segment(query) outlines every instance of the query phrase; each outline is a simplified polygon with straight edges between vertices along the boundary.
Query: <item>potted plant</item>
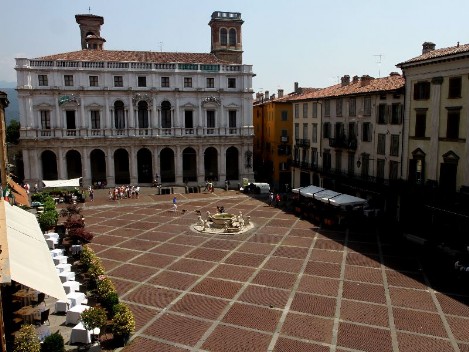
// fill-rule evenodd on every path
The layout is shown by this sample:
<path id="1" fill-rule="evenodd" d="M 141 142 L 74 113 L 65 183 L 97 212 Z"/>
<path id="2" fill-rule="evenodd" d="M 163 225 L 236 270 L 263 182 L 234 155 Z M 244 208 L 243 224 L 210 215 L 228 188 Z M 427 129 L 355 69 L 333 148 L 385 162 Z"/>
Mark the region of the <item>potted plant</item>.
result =
<path id="1" fill-rule="evenodd" d="M 97 307 L 91 307 L 87 309 L 81 313 L 81 320 L 86 330 L 94 332 L 94 329 L 98 328 L 102 331 L 107 322 L 107 315 L 105 310 L 101 307 L 95 306 Z"/>
<path id="2" fill-rule="evenodd" d="M 59 332 L 56 332 L 45 338 L 42 344 L 42 347 L 41 352 L 64 352 L 65 350 L 64 338 L 62 336 Z"/>
<path id="3" fill-rule="evenodd" d="M 21 327 L 15 338 L 14 347 L 13 352 L 41 352 L 41 345 L 37 334 L 34 325 L 26 324 Z"/>
<path id="4" fill-rule="evenodd" d="M 124 345 L 126 344 L 130 336 L 135 330 L 135 322 L 133 314 L 129 307 L 125 303 L 120 303 L 115 305 L 113 309 L 114 313 L 114 316 L 112 320 L 112 330 L 114 338 L 116 341 Z"/>
<path id="5" fill-rule="evenodd" d="M 41 230 L 44 231 L 48 230 L 52 228 L 56 225 L 58 218 L 58 214 L 56 210 L 49 210 L 44 212 L 38 216 L 38 220 Z"/>

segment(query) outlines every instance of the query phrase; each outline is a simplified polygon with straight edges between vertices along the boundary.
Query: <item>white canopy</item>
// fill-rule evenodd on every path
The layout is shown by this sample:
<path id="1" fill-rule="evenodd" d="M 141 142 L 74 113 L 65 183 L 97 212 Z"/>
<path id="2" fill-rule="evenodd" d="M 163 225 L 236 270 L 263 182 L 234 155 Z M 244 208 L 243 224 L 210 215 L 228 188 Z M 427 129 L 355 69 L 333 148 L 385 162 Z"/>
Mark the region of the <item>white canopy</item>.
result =
<path id="1" fill-rule="evenodd" d="M 51 188 L 70 187 L 80 187 L 80 178 L 73 178 L 75 179 L 61 180 L 44 180 L 42 181 L 44 185 L 45 188 Z"/>
<path id="2" fill-rule="evenodd" d="M 341 194 L 331 199 L 329 199 L 329 203 L 332 205 L 340 207 L 350 206 L 363 205 L 367 203 L 368 202 L 364 199 L 357 197 L 345 194 Z"/>
<path id="3" fill-rule="evenodd" d="M 1 270 L 1 282 L 6 283 L 13 280 L 47 294 L 58 299 L 66 300 L 66 294 L 63 287 L 55 267 L 47 244 L 34 214 L 28 212 L 1 200 L 0 203 L 0 234 L 2 247 L 2 251 L 0 255 Z"/>
<path id="4" fill-rule="evenodd" d="M 300 195 L 307 197 L 313 198 L 314 194 L 322 191 L 326 189 L 319 187 L 312 185 L 311 185 L 300 189 L 299 190 Z"/>
<path id="5" fill-rule="evenodd" d="M 329 203 L 329 200 L 332 198 L 342 194 L 331 190 L 326 189 L 322 191 L 315 194 L 314 193 L 314 198 L 325 203 Z"/>

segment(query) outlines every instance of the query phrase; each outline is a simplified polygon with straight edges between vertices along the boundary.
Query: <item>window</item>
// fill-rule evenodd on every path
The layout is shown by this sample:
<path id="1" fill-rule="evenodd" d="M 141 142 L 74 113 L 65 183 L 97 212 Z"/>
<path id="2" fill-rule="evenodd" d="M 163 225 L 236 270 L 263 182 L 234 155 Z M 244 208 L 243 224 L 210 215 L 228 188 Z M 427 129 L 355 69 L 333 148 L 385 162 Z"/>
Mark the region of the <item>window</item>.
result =
<path id="1" fill-rule="evenodd" d="M 192 86 L 192 77 L 184 77 L 184 87 L 187 88 L 191 88 Z"/>
<path id="2" fill-rule="evenodd" d="M 461 77 L 453 77 L 449 78 L 449 85 L 448 98 L 461 98 L 461 88 L 462 82 Z"/>
<path id="3" fill-rule="evenodd" d="M 398 166 L 400 164 L 396 161 L 390 160 L 389 165 L 389 179 L 392 180 L 396 180 L 398 177 Z"/>
<path id="4" fill-rule="evenodd" d="M 342 169 L 342 151 L 340 150 L 336 150 L 335 168 L 337 172 L 340 172 Z"/>
<path id="5" fill-rule="evenodd" d="M 48 86 L 48 76 L 46 75 L 38 75 L 38 85 L 41 86 Z"/>
<path id="6" fill-rule="evenodd" d="M 356 116 L 356 98 L 350 98 L 349 101 L 349 116 Z"/>
<path id="7" fill-rule="evenodd" d="M 68 110 L 64 113 L 66 113 L 66 128 L 70 130 L 75 129 L 76 129 L 75 116 L 75 111 L 73 110 Z"/>
<path id="8" fill-rule="evenodd" d="M 226 28 L 221 28 L 220 31 L 220 44 L 223 45 L 227 45 L 227 32 Z"/>
<path id="9" fill-rule="evenodd" d="M 330 115 L 330 100 L 326 100 L 324 103 L 324 116 L 329 117 Z"/>
<path id="10" fill-rule="evenodd" d="M 299 139 L 299 124 L 297 123 L 295 123 L 294 128 L 294 132 L 295 140 L 298 139 Z"/>
<path id="11" fill-rule="evenodd" d="M 401 121 L 402 111 L 402 105 L 399 103 L 393 103 L 391 109 L 391 124 L 400 124 L 402 120 Z"/>
<path id="12" fill-rule="evenodd" d="M 214 88 L 214 78 L 206 78 L 206 88 Z"/>
<path id="13" fill-rule="evenodd" d="M 303 123 L 303 139 L 308 139 L 308 125 L 307 123 Z"/>
<path id="14" fill-rule="evenodd" d="M 138 87 L 146 87 L 147 85 L 147 81 L 145 76 L 138 76 L 138 77 L 137 81 L 138 80 L 137 84 L 138 82 Z"/>
<path id="15" fill-rule="evenodd" d="M 329 171 L 331 168 L 331 155 L 329 150 L 325 150 L 323 153 L 323 168 L 325 171 Z"/>
<path id="16" fill-rule="evenodd" d="M 90 111 L 91 119 L 91 128 L 94 129 L 100 129 L 100 111 L 98 110 L 92 110 Z"/>
<path id="17" fill-rule="evenodd" d="M 446 138 L 451 139 L 458 139 L 459 137 L 460 114 L 460 113 L 459 109 L 450 109 L 452 110 L 448 110 L 447 119 L 447 127 Z"/>
<path id="18" fill-rule="evenodd" d="M 318 104 L 319 103 L 315 102 L 313 104 L 312 112 L 312 116 L 313 118 L 317 118 L 318 116 Z"/>
<path id="19" fill-rule="evenodd" d="M 399 135 L 393 134 L 391 135 L 390 154 L 392 156 L 399 156 Z"/>
<path id="20" fill-rule="evenodd" d="M 124 103 L 121 101 L 116 101 L 114 104 L 114 125 L 116 129 L 124 129 L 125 127 L 125 118 Z"/>
<path id="21" fill-rule="evenodd" d="M 138 110 L 137 114 L 138 120 L 138 128 L 143 128 L 141 129 L 147 128 L 149 127 L 148 110 L 148 103 L 145 101 L 140 101 L 138 104 Z"/>
<path id="22" fill-rule="evenodd" d="M 323 138 L 331 138 L 331 126 L 329 122 L 325 122 L 327 123 L 324 123 L 323 128 Z"/>
<path id="23" fill-rule="evenodd" d="M 228 114 L 229 120 L 229 130 L 230 134 L 234 134 L 236 133 L 237 121 L 237 111 L 235 110 L 229 110 Z"/>
<path id="24" fill-rule="evenodd" d="M 311 165 L 314 166 L 318 166 L 318 150 L 316 148 L 312 148 L 311 157 Z"/>
<path id="25" fill-rule="evenodd" d="M 228 78 L 228 88 L 236 88 L 236 78 Z"/>
<path id="26" fill-rule="evenodd" d="M 366 142 L 370 142 L 371 140 L 371 123 L 367 122 L 366 122 L 362 124 L 362 141 Z"/>
<path id="27" fill-rule="evenodd" d="M 232 46 L 236 46 L 237 39 L 236 38 L 236 30 L 233 28 L 232 27 L 229 31 L 229 45 Z"/>
<path id="28" fill-rule="evenodd" d="M 318 142 L 317 138 L 318 126 L 317 124 L 313 124 L 312 127 L 312 141 L 313 143 L 317 143 Z"/>
<path id="29" fill-rule="evenodd" d="M 99 81 L 98 76 L 89 76 L 89 85 L 93 87 L 97 87 L 99 85 Z"/>
<path id="30" fill-rule="evenodd" d="M 381 155 L 385 155 L 386 145 L 386 134 L 378 134 L 378 141 L 377 150 L 377 154 Z"/>
<path id="31" fill-rule="evenodd" d="M 417 110 L 416 113 L 415 132 L 414 136 L 418 138 L 422 138 L 425 137 L 426 123 L 426 110 Z"/>
<path id="32" fill-rule="evenodd" d="M 184 120 L 185 124 L 184 125 L 186 129 L 191 129 L 194 127 L 193 124 L 193 111 L 191 110 L 185 110 L 184 115 L 185 119 Z"/>
<path id="33" fill-rule="evenodd" d="M 161 77 L 161 87 L 165 87 L 166 88 L 170 87 L 170 82 L 169 77 Z"/>
<path id="34" fill-rule="evenodd" d="M 387 105 L 385 104 L 379 104 L 378 109 L 377 123 L 380 124 L 386 124 L 386 115 Z"/>
<path id="35" fill-rule="evenodd" d="M 377 179 L 383 180 L 384 179 L 385 171 L 385 160 L 383 159 L 377 159 L 377 170 L 376 175 Z"/>
<path id="36" fill-rule="evenodd" d="M 414 94 L 413 96 L 414 100 L 425 100 L 430 98 L 430 82 L 422 81 L 424 82 L 418 82 L 414 84 Z"/>
<path id="37" fill-rule="evenodd" d="M 363 100 L 364 106 L 363 104 L 364 112 L 364 116 L 371 116 L 371 97 L 367 96 L 365 97 L 364 98 L 364 102 Z"/>
<path id="38" fill-rule="evenodd" d="M 123 76 L 114 76 L 114 87 L 123 87 Z"/>
<path id="39" fill-rule="evenodd" d="M 354 153 L 349 153 L 348 156 L 348 173 L 349 175 L 353 175 L 354 174 L 355 162 L 355 157 Z"/>
<path id="40" fill-rule="evenodd" d="M 342 101 L 343 103 L 342 99 L 337 99 L 336 102 L 336 116 L 342 116 Z"/>
<path id="41" fill-rule="evenodd" d="M 171 103 L 168 101 L 163 101 L 161 105 L 161 111 L 162 117 L 161 115 L 162 121 L 162 125 L 161 127 L 165 129 L 169 129 L 172 127 L 171 114 Z"/>
<path id="42" fill-rule="evenodd" d="M 210 129 L 214 129 L 215 127 L 215 111 L 213 110 L 207 110 L 206 114 L 207 122 L 207 128 Z M 212 130 L 207 130 L 207 134 L 212 134 L 215 132 Z"/>
<path id="43" fill-rule="evenodd" d="M 51 129 L 50 118 L 50 111 L 46 110 L 42 110 L 40 111 L 41 125 L 41 129 Z"/>
<path id="44" fill-rule="evenodd" d="M 294 115 L 295 119 L 298 119 L 299 117 L 299 104 L 294 104 Z"/>
<path id="45" fill-rule="evenodd" d="M 362 154 L 361 171 L 361 177 L 366 179 L 369 175 L 369 163 L 370 159 L 369 158 L 369 154 L 364 153 Z"/>
<path id="46" fill-rule="evenodd" d="M 307 103 L 303 103 L 303 118 L 307 118 L 308 116 L 308 105 Z"/>
<path id="47" fill-rule="evenodd" d="M 288 119 L 288 111 L 282 111 L 281 113 L 281 117 L 282 121 L 287 121 Z"/>
<path id="48" fill-rule="evenodd" d="M 67 86 L 73 86 L 73 75 L 64 75 L 64 85 Z"/>

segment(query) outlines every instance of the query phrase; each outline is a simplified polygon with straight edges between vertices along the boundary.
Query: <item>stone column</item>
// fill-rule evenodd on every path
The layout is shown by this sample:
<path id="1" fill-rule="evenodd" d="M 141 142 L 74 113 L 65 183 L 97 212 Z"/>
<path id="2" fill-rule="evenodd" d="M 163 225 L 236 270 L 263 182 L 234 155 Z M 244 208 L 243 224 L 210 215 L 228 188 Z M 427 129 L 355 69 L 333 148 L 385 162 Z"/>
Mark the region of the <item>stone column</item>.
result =
<path id="1" fill-rule="evenodd" d="M 66 165 L 65 161 L 65 157 L 63 152 L 63 148 L 59 146 L 57 158 L 58 176 L 59 179 L 66 179 L 68 178 Z"/>
<path id="2" fill-rule="evenodd" d="M 129 156 L 130 160 L 129 161 L 130 183 L 134 185 L 137 183 L 138 179 L 137 159 L 136 150 L 135 146 L 131 146 Z"/>
<path id="3" fill-rule="evenodd" d="M 198 165 L 197 180 L 198 184 L 205 184 L 205 157 L 203 147 L 205 147 L 201 144 L 199 144 L 198 149 Z"/>
<path id="4" fill-rule="evenodd" d="M 128 128 L 134 128 L 135 126 L 135 119 L 134 108 L 131 95 L 129 95 L 129 99 L 128 102 L 129 106 L 128 111 L 129 111 L 128 122 Z"/>
<path id="5" fill-rule="evenodd" d="M 53 120 L 51 122 L 51 127 L 52 129 L 56 128 L 60 129 L 63 128 L 62 119 L 61 108 L 60 110 L 58 99 L 58 93 L 54 93 L 55 107 L 55 124 Z"/>
<path id="6" fill-rule="evenodd" d="M 218 154 L 218 166 L 219 180 L 222 181 L 226 180 L 226 146 L 222 146 L 217 150 Z"/>
<path id="7" fill-rule="evenodd" d="M 87 147 L 83 147 L 81 155 L 82 163 L 82 170 L 83 184 L 84 186 L 91 185 L 92 182 L 91 177 L 91 165 Z"/>
<path id="8" fill-rule="evenodd" d="M 115 186 L 115 179 L 114 162 L 113 151 L 110 146 L 107 148 L 106 157 L 106 174 L 107 184 L 110 188 Z"/>
<path id="9" fill-rule="evenodd" d="M 439 136 L 440 114 L 441 90 L 441 86 L 443 82 L 443 77 L 435 77 L 432 79 L 431 90 L 431 102 L 429 131 L 430 133 L 430 150 L 428 151 L 428 155 L 433 157 L 426 158 L 425 162 L 426 164 L 426 173 L 425 178 L 429 180 L 438 181 L 438 167 L 440 158 L 439 154 Z"/>
<path id="10" fill-rule="evenodd" d="M 176 148 L 175 159 L 175 178 L 176 184 L 182 185 L 183 183 L 183 166 L 182 155 L 181 146 L 177 144 Z"/>

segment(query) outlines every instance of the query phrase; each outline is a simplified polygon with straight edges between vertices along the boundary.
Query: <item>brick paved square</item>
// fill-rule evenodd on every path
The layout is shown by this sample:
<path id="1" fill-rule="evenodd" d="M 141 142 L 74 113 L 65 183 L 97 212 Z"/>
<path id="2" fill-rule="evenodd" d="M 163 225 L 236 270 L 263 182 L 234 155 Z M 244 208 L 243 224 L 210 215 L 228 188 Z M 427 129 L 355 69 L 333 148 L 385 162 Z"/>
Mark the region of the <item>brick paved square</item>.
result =
<path id="1" fill-rule="evenodd" d="M 292 272 L 296 273 L 299 272 L 303 264 L 303 260 L 294 259 L 281 257 L 271 257 L 264 266 L 265 269 L 280 271 Z"/>
<path id="2" fill-rule="evenodd" d="M 290 309 L 294 311 L 325 317 L 332 317 L 335 315 L 336 305 L 336 298 L 320 296 L 309 294 L 297 292 L 294 297 Z"/>
<path id="3" fill-rule="evenodd" d="M 346 264 L 350 265 L 361 266 L 377 268 L 381 268 L 381 264 L 378 256 L 369 256 L 361 254 L 362 253 L 350 252 L 352 253 L 347 253 L 346 260 Z"/>
<path id="4" fill-rule="evenodd" d="M 331 319 L 323 318 L 312 316 L 296 314 L 289 312 L 280 332 L 282 336 L 288 335 L 314 341 L 326 343 L 330 343 L 332 338 L 332 334 L 333 320 Z"/>
<path id="5" fill-rule="evenodd" d="M 217 319 L 222 312 L 229 303 L 230 302 L 222 299 L 195 294 L 187 294 L 172 307 L 171 311 L 177 312 L 192 316 L 213 320 Z"/>
<path id="6" fill-rule="evenodd" d="M 464 341 L 469 343 L 469 318 L 468 316 L 462 317 L 450 316 L 446 316 L 449 325 L 454 336 L 457 340 Z"/>
<path id="7" fill-rule="evenodd" d="M 340 251 L 325 250 L 319 249 L 313 249 L 312 254 L 311 252 L 310 260 L 327 262 L 340 264 L 342 262 L 344 253 Z"/>
<path id="8" fill-rule="evenodd" d="M 138 285 L 138 283 L 118 278 L 113 277 L 111 280 L 115 287 L 117 292 L 118 293 L 120 297 L 124 295 L 130 291 L 132 289 Z"/>
<path id="9" fill-rule="evenodd" d="M 155 226 L 158 226 L 153 222 L 143 221 L 139 220 L 141 221 L 133 221 L 124 226 L 125 229 L 133 229 L 138 230 L 141 232 L 147 230 L 149 230 L 155 228 Z"/>
<path id="10" fill-rule="evenodd" d="M 348 251 L 351 252 L 359 253 L 365 255 L 374 256 L 378 256 L 379 252 L 379 248 L 375 238 L 371 238 L 373 242 L 364 242 L 350 241 L 347 243 Z"/>
<path id="11" fill-rule="evenodd" d="M 133 280 L 139 282 L 143 282 L 157 271 L 153 268 L 142 266 L 130 264 L 124 264 L 119 267 L 111 271 L 110 271 L 109 275 L 113 277 L 122 278 Z"/>
<path id="12" fill-rule="evenodd" d="M 357 282 L 345 281 L 343 285 L 343 297 L 349 299 L 377 303 L 382 304 L 386 304 L 385 292 L 383 286 Z"/>
<path id="13" fill-rule="evenodd" d="M 131 263 L 136 264 L 148 266 L 155 268 L 162 268 L 168 265 L 177 259 L 176 257 L 161 254 L 153 253 L 144 253 L 140 255 L 135 257 L 131 260 Z"/>
<path id="14" fill-rule="evenodd" d="M 234 282 L 210 278 L 206 278 L 195 287 L 191 290 L 194 292 L 222 298 L 232 299 L 236 294 L 242 286 L 242 284 Z"/>
<path id="15" fill-rule="evenodd" d="M 186 255 L 186 258 L 190 258 L 216 262 L 220 261 L 226 256 L 229 254 L 229 251 L 223 250 L 204 248 L 197 248 L 190 253 Z"/>
<path id="16" fill-rule="evenodd" d="M 455 352 L 451 344 L 448 340 L 439 339 L 431 336 L 423 336 L 419 335 L 411 334 L 405 332 L 397 331 L 397 337 L 399 348 L 399 352 L 431 352 L 435 351 L 442 352 Z M 463 352 L 462 350 L 459 352 Z"/>
<path id="17" fill-rule="evenodd" d="M 203 350 L 218 352 L 218 351 L 229 352 L 248 352 L 267 351 L 271 338 L 270 334 L 256 332 L 227 326 L 219 325 L 202 345 Z"/>
<path id="18" fill-rule="evenodd" d="M 210 323 L 185 317 L 169 314 L 165 314 L 149 326 L 145 331 L 146 334 L 166 340 L 175 342 L 189 346 L 194 346 L 210 326 Z"/>
<path id="19" fill-rule="evenodd" d="M 283 309 L 287 302 L 290 294 L 290 290 L 285 290 L 269 287 L 260 286 L 254 285 L 248 285 L 238 299 L 240 301 L 254 304 L 266 307 L 270 307 L 274 308 Z"/>
<path id="20" fill-rule="evenodd" d="M 383 264 L 388 268 L 397 271 L 418 272 L 420 268 L 418 261 L 415 257 L 411 258 L 403 256 L 383 256 Z"/>
<path id="21" fill-rule="evenodd" d="M 291 289 L 294 284 L 296 279 L 296 275 L 288 273 L 268 270 L 260 270 L 256 277 L 252 281 L 253 284 L 263 285 L 267 286 L 280 288 L 287 289 Z"/>
<path id="22" fill-rule="evenodd" d="M 148 307 L 144 307 L 134 304 L 128 304 L 128 306 L 131 310 L 134 315 L 135 321 L 135 330 L 138 331 L 144 326 L 159 313 L 160 310 L 158 309 Z"/>
<path id="23" fill-rule="evenodd" d="M 182 234 L 179 236 L 175 237 L 169 241 L 171 243 L 184 245 L 197 246 L 207 241 L 207 238 L 202 236 L 195 236 L 191 233 L 192 234 Z M 185 227 L 184 231 L 187 231 L 187 227 Z"/>
<path id="24" fill-rule="evenodd" d="M 291 258 L 300 259 L 305 259 L 307 256 L 308 252 L 308 248 L 301 247 L 285 246 L 281 245 L 275 251 L 273 255 L 275 256 Z"/>
<path id="25" fill-rule="evenodd" d="M 271 253 L 274 249 L 275 248 L 273 244 L 268 244 L 251 242 L 247 242 L 242 245 L 238 250 L 238 252 L 244 252 L 248 253 L 257 254 L 267 255 Z"/>
<path id="26" fill-rule="evenodd" d="M 422 289 L 426 289 L 426 287 L 423 275 L 420 273 L 411 273 L 407 272 L 405 273 L 387 269 L 385 271 L 387 278 L 388 284 L 391 286 L 405 287 L 409 288 Z"/>
<path id="27" fill-rule="evenodd" d="M 201 275 L 207 273 L 216 264 L 212 262 L 203 261 L 192 259 L 183 259 L 185 258 L 179 260 L 170 266 L 168 270 L 184 272 L 196 274 L 200 274 Z"/>
<path id="28" fill-rule="evenodd" d="M 255 268 L 251 268 L 233 265 L 223 264 L 219 264 L 208 276 L 222 279 L 238 281 L 244 282 L 248 280 L 256 270 Z"/>
<path id="29" fill-rule="evenodd" d="M 341 320 L 359 323 L 362 324 L 379 326 L 384 327 L 389 327 L 389 319 L 388 310 L 385 305 L 372 304 L 368 302 L 359 302 L 343 299 L 341 303 L 340 318 Z"/>
<path id="30" fill-rule="evenodd" d="M 398 308 L 393 308 L 394 323 L 397 329 L 417 333 L 443 337 L 447 337 L 443 324 L 439 315 L 434 313 Z"/>
<path id="31" fill-rule="evenodd" d="M 164 308 L 174 300 L 180 293 L 176 291 L 168 289 L 162 288 L 157 287 L 149 285 L 142 285 L 123 297 L 127 301 L 132 302 L 148 306 L 152 308 Z"/>
<path id="32" fill-rule="evenodd" d="M 170 271 L 165 271 L 155 276 L 147 282 L 154 285 L 162 286 L 179 290 L 186 290 L 198 280 L 201 276 L 189 274 Z"/>
<path id="33" fill-rule="evenodd" d="M 103 258 L 110 259 L 120 261 L 127 261 L 136 256 L 140 254 L 140 253 L 136 251 L 123 249 L 119 248 L 110 248 L 108 249 L 100 252 L 99 258 Z"/>
<path id="34" fill-rule="evenodd" d="M 244 266 L 257 267 L 264 261 L 265 257 L 261 255 L 250 254 L 246 253 L 240 253 L 236 252 L 232 254 L 226 259 L 225 259 L 224 263 Z"/>
<path id="35" fill-rule="evenodd" d="M 201 246 L 203 247 L 216 249 L 227 250 L 231 250 L 237 247 L 242 242 L 225 239 L 210 239 Z"/>
<path id="36" fill-rule="evenodd" d="M 257 232 L 249 239 L 249 242 L 263 243 L 266 244 L 277 244 L 282 241 L 283 237 L 282 236 L 269 234 Z"/>
<path id="37" fill-rule="evenodd" d="M 320 249 L 343 251 L 344 249 L 344 245 L 342 241 L 338 241 L 327 239 L 317 239 L 315 243 L 315 248 Z"/>
<path id="38" fill-rule="evenodd" d="M 317 276 L 303 275 L 299 284 L 298 291 L 323 295 L 336 297 L 338 293 L 339 286 L 340 280 L 322 277 Z"/>
<path id="39" fill-rule="evenodd" d="M 273 225 L 269 225 L 270 223 L 258 230 L 259 235 L 260 234 L 265 234 L 276 235 L 283 238 L 284 235 L 289 232 L 289 229 L 285 227 Z"/>
<path id="40" fill-rule="evenodd" d="M 436 296 L 439 302 L 444 313 L 447 314 L 459 316 L 463 316 L 468 317 L 469 315 L 469 297 L 462 297 L 440 294 L 442 293 L 436 293 Z"/>
<path id="41" fill-rule="evenodd" d="M 133 238 L 124 242 L 119 243 L 117 246 L 121 248 L 137 250 L 138 251 L 146 251 L 154 247 L 159 244 L 158 242 Z"/>
<path id="42" fill-rule="evenodd" d="M 138 337 L 132 341 L 129 345 L 125 347 L 125 351 L 128 352 L 156 351 L 159 352 L 187 352 L 187 349 L 179 348 L 171 345 L 156 341 L 141 337 Z"/>
<path id="43" fill-rule="evenodd" d="M 293 246 L 304 247 L 309 248 L 313 242 L 313 238 L 294 236 L 289 236 L 285 237 L 281 244 L 284 246 Z"/>
<path id="44" fill-rule="evenodd" d="M 382 284 L 383 282 L 382 272 L 381 269 L 355 266 L 345 265 L 345 280 L 365 282 L 369 283 Z"/>
<path id="45" fill-rule="evenodd" d="M 91 243 L 87 245 L 97 254 L 101 252 L 109 249 L 109 246 L 100 245 L 98 244 Z"/>
<path id="46" fill-rule="evenodd" d="M 121 237 L 108 235 L 100 235 L 93 239 L 93 245 L 99 244 L 97 245 L 113 246 L 117 244 L 121 243 L 125 241 L 126 240 Z"/>
<path id="47" fill-rule="evenodd" d="M 295 222 L 295 220 L 291 220 L 275 218 L 276 219 L 271 219 L 267 224 L 267 226 L 280 227 L 288 228 L 292 226 Z"/>
<path id="48" fill-rule="evenodd" d="M 399 287 L 389 287 L 389 291 L 392 305 L 395 306 L 410 308 L 436 312 L 437 310 L 432 298 L 431 294 L 427 291 L 421 290 L 408 289 Z"/>
<path id="49" fill-rule="evenodd" d="M 122 227 L 118 227 L 117 229 L 110 231 L 107 232 L 108 235 L 112 235 L 118 237 L 122 237 L 126 239 L 138 237 L 141 233 L 147 231 L 145 230 L 128 228 Z"/>
<path id="50" fill-rule="evenodd" d="M 298 351 L 305 352 L 329 352 L 330 348 L 322 345 L 314 344 L 283 337 L 279 337 L 273 351 L 276 352 L 300 352 Z"/>
<path id="51" fill-rule="evenodd" d="M 310 261 L 307 263 L 304 273 L 310 275 L 321 276 L 333 278 L 339 278 L 341 269 L 340 265 L 331 263 L 318 262 L 314 261 Z"/>
<path id="52" fill-rule="evenodd" d="M 113 269 L 122 264 L 120 261 L 116 261 L 107 259 L 101 259 L 101 263 L 104 267 L 106 271 L 107 272 L 108 272 Z M 73 268 L 72 269 L 73 271 Z"/>
<path id="53" fill-rule="evenodd" d="M 337 345 L 348 348 L 372 352 L 392 352 L 391 334 L 389 330 L 357 325 L 345 322 L 339 322 L 338 341 Z"/>
<path id="54" fill-rule="evenodd" d="M 140 234 L 135 238 L 152 241 L 159 242 L 164 242 L 169 240 L 176 236 L 175 234 L 162 232 L 154 230 Z"/>
<path id="55" fill-rule="evenodd" d="M 150 251 L 153 253 L 169 255 L 178 256 L 182 256 L 195 248 L 192 246 L 181 245 L 170 243 L 164 243 L 157 246 Z"/>
<path id="56" fill-rule="evenodd" d="M 253 329 L 270 332 L 274 332 L 275 329 L 279 321 L 281 315 L 281 311 L 268 308 L 263 308 L 245 304 L 235 303 L 225 315 L 222 321 L 231 324 Z"/>

